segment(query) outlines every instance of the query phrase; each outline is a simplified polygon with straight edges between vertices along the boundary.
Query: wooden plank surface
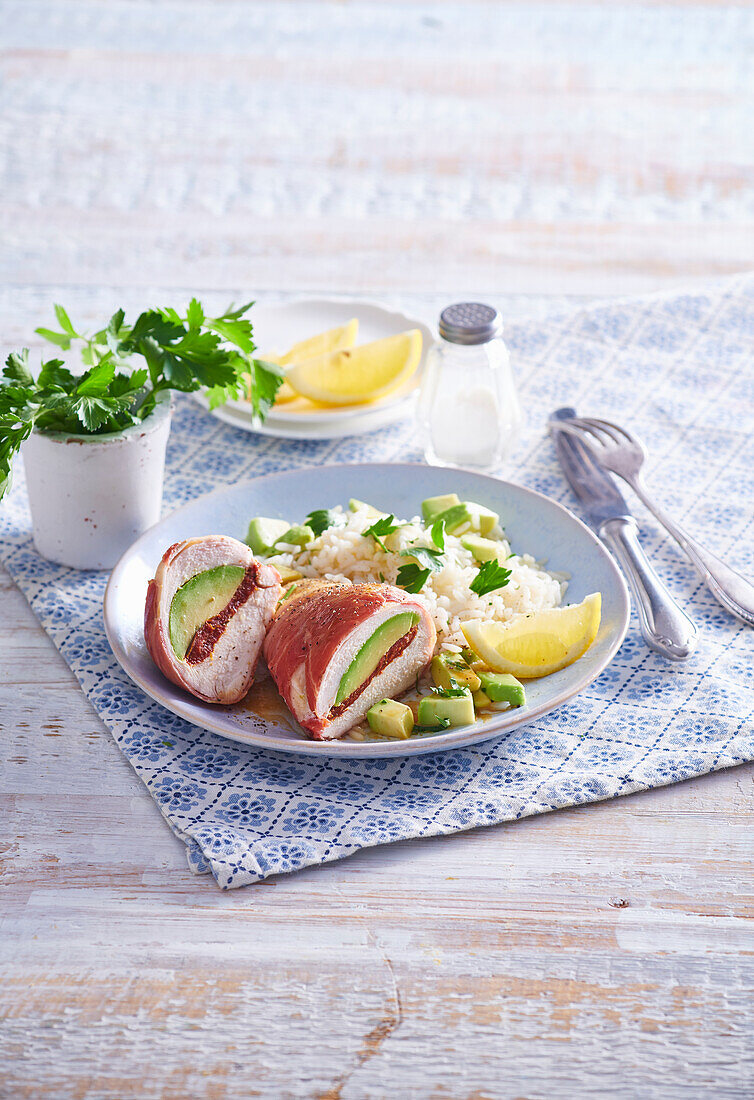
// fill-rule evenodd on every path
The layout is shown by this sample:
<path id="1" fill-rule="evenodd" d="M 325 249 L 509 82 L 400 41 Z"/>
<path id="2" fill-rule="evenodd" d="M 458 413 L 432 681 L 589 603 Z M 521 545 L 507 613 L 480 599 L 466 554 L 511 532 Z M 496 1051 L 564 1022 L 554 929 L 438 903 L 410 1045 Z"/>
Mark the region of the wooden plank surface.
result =
<path id="1" fill-rule="evenodd" d="M 202 1097 L 297 1096 L 563 1097 L 619 1095 L 666 1097 L 745 1097 L 753 1082 L 752 1043 L 752 765 L 661 790 L 452 837 L 397 845 L 225 895 L 187 871 L 184 854 L 12 584 L 2 584 L 7 626 L 0 637 L 4 681 L 0 693 L 6 750 L 1 797 L 9 826 L 3 854 L 3 1008 L 4 1097 Z"/>
<path id="2" fill-rule="evenodd" d="M 366 3 L 108 0 L 6 0 L 0 7 L 0 345 L 25 343 L 61 297 L 77 317 L 94 320 L 116 307 L 179 300 L 195 289 L 219 303 L 232 294 L 364 293 L 411 304 L 430 318 L 448 297 L 488 294 L 512 317 L 601 296 L 713 277 L 751 264 L 754 227 L 752 8 L 721 3 Z M 754 765 L 664 789 L 456 836 L 396 845 L 227 894 L 188 872 L 184 853 L 6 574 L 0 573 L 3 615 L 0 643 L 2 951 L 0 1096 L 10 1098 L 382 1098 L 747 1098 L 754 1094 L 752 881 Z"/>
<path id="3" fill-rule="evenodd" d="M 754 237 L 754 91 L 750 64 L 754 16 L 751 6 L 490 3 L 222 2 L 119 0 L 5 0 L 0 39 L 5 110 L 0 146 L 4 246 L 0 275 L 11 282 L 191 285 L 374 291 L 430 288 L 454 294 L 477 290 L 540 293 L 621 293 L 741 269 L 751 263 Z"/>

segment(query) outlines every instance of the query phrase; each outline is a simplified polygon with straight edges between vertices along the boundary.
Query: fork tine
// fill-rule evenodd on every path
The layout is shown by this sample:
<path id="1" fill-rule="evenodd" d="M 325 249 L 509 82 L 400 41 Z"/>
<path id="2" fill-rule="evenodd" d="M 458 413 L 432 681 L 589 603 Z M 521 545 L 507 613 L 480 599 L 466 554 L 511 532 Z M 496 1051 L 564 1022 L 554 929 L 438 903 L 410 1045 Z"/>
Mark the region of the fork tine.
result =
<path id="1" fill-rule="evenodd" d="M 553 422 L 551 426 L 558 431 L 563 431 L 575 438 L 592 453 L 594 457 L 599 457 L 599 453 L 604 450 L 604 443 L 600 436 L 591 430 L 588 426 L 582 425 L 578 418 Z"/>
<path id="2" fill-rule="evenodd" d="M 566 429 L 570 426 L 574 435 L 578 435 L 584 443 L 595 443 L 602 447 L 606 445 L 608 441 L 613 442 L 612 437 L 607 433 L 602 431 L 599 426 L 599 422 L 592 421 L 590 418 L 584 418 L 576 417 L 568 421 L 561 422 Z M 607 434 L 609 439 L 604 439 Z M 585 440 L 585 436 L 591 437 Z"/>
<path id="3" fill-rule="evenodd" d="M 625 430 L 618 425 L 612 422 L 597 418 L 583 418 L 585 422 L 605 432 L 615 443 L 633 442 L 633 437 Z"/>

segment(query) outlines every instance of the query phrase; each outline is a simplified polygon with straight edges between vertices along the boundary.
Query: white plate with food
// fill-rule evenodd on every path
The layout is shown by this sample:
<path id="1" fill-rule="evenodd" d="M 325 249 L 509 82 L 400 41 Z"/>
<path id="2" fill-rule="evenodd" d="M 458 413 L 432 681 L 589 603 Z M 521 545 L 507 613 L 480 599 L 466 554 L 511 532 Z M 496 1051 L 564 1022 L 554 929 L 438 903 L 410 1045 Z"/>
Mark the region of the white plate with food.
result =
<path id="1" fill-rule="evenodd" d="M 360 300 L 304 299 L 280 304 L 255 303 L 251 315 L 258 358 L 277 361 L 304 393 L 284 385 L 263 423 L 258 422 L 247 400 L 232 401 L 213 411 L 214 416 L 241 429 L 284 438 L 336 438 L 378 430 L 410 414 L 422 372 L 426 353 L 433 339 L 431 331 L 422 321 L 372 302 Z M 366 377 L 371 399 L 363 400 L 353 388 L 340 384 L 344 374 Z M 207 398 L 199 392 L 196 399 L 208 408 Z"/>
<path id="2" fill-rule="evenodd" d="M 239 742 L 285 752 L 344 757 L 390 757 L 445 750 L 498 737 L 558 707 L 589 685 L 611 661 L 624 638 L 629 616 L 628 594 L 620 572 L 598 539 L 567 509 L 533 490 L 471 472 L 407 464 L 331 465 L 274 474 L 214 492 L 176 510 L 135 542 L 114 569 L 105 595 L 105 628 L 117 660 L 148 696 L 193 724 Z"/>

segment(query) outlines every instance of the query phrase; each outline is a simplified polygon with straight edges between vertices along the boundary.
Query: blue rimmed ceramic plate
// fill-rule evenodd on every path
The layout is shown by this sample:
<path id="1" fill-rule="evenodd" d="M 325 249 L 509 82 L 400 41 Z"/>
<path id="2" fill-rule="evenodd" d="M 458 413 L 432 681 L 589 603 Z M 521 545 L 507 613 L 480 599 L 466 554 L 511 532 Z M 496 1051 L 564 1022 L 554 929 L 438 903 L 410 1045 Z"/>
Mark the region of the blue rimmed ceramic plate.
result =
<path id="1" fill-rule="evenodd" d="M 214 492 L 183 506 L 146 532 L 122 557 L 113 572 L 106 591 L 104 613 L 106 631 L 115 656 L 129 676 L 147 695 L 189 722 L 233 740 L 278 751 L 337 757 L 393 757 L 440 751 L 499 737 L 558 707 L 589 685 L 610 663 L 625 636 L 629 617 L 629 599 L 623 578 L 602 544 L 579 519 L 559 504 L 538 493 L 501 480 L 464 471 L 405 464 L 331 465 L 274 474 Z M 207 534 L 227 534 L 243 540 L 250 517 L 263 515 L 297 521 L 316 508 L 344 504 L 353 496 L 403 518 L 419 514 L 422 499 L 450 492 L 482 503 L 500 514 L 513 549 L 546 562 L 550 568 L 570 574 L 567 602 L 577 603 L 594 590 L 602 593 L 602 620 L 596 640 L 581 659 L 564 670 L 526 684 L 527 706 L 496 714 L 471 726 L 402 741 L 352 741 L 314 742 L 305 737 L 270 683 L 255 685 L 246 700 L 234 706 L 221 707 L 201 702 L 166 680 L 149 657 L 143 638 L 143 611 L 147 586 L 165 549 L 177 540 Z"/>

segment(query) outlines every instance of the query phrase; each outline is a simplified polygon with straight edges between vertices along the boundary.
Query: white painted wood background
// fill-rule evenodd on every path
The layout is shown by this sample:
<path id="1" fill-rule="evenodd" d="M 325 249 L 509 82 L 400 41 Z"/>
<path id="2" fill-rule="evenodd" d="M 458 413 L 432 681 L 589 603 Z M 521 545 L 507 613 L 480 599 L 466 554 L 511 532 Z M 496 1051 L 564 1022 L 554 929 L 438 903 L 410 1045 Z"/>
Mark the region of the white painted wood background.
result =
<path id="1" fill-rule="evenodd" d="M 208 0 L 1 0 L 0 13 L 0 345 L 26 343 L 58 299 L 84 320 L 197 291 L 211 299 L 327 291 L 375 294 L 429 313 L 451 298 L 483 293 L 515 316 L 544 312 L 555 303 L 664 287 L 751 267 L 754 256 L 754 10 L 720 3 L 423 3 Z M 0 654 L 2 946 L 0 1096 L 10 1098 L 382 1098 L 747 1098 L 753 1096 L 752 765 L 642 795 L 452 837 L 396 845 L 226 895 L 187 872 L 183 852 L 7 576 L 3 576 Z"/>

